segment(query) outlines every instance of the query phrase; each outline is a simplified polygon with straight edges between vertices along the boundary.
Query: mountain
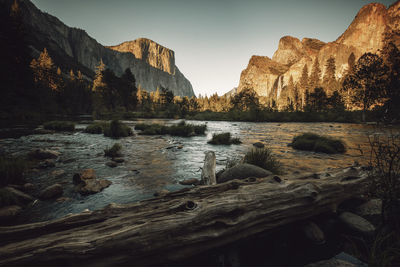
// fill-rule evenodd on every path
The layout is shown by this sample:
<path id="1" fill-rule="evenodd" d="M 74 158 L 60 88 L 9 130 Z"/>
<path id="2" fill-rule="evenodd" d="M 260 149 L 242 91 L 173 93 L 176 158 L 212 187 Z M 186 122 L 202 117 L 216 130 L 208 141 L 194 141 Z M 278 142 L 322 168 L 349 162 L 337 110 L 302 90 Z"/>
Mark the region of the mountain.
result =
<path id="1" fill-rule="evenodd" d="M 26 34 L 26 39 L 32 50 L 32 55 L 36 58 L 45 47 L 57 66 L 59 66 L 67 74 L 71 68 L 75 71 L 80 70 L 87 79 L 93 79 L 96 67 L 102 59 L 104 64 L 118 75 L 122 74 L 126 68 L 130 68 L 136 79 L 136 85 L 148 91 L 154 91 L 160 86 L 170 89 L 175 95 L 191 97 L 195 95 L 191 84 L 179 70 L 175 64 L 175 58 L 174 51 L 164 47 L 151 40 L 142 38 L 137 40 L 123 43 L 119 45 L 108 47 L 103 46 L 90 36 L 83 30 L 67 26 L 57 18 L 41 11 L 29 0 L 20 0 L 18 1 Z M 0 0 L 1 4 L 11 5 L 14 0 Z"/>
<path id="2" fill-rule="evenodd" d="M 400 0 L 395 3 L 387 9 L 383 4 L 373 3 L 362 7 L 346 31 L 336 41 L 325 43 L 316 39 L 305 38 L 301 40 L 297 38 L 289 36 L 282 37 L 279 42 L 278 49 L 271 58 L 263 56 L 252 56 L 246 69 L 242 71 L 238 88 L 239 92 L 247 87 L 253 88 L 259 95 L 267 98 L 270 103 L 275 101 L 281 109 L 286 103 L 286 97 L 293 96 L 293 92 L 288 92 L 289 84 L 290 76 L 295 84 L 299 82 L 304 67 L 306 64 L 310 75 L 315 60 L 318 60 L 321 71 L 321 77 L 324 77 L 326 69 L 326 62 L 332 56 L 335 60 L 336 71 L 335 76 L 338 81 L 347 73 L 349 56 L 353 53 L 356 60 L 366 52 L 378 53 L 383 47 L 385 42 L 385 38 L 391 38 L 398 47 L 400 46 Z M 326 88 L 328 95 L 332 93 L 331 88 Z"/>

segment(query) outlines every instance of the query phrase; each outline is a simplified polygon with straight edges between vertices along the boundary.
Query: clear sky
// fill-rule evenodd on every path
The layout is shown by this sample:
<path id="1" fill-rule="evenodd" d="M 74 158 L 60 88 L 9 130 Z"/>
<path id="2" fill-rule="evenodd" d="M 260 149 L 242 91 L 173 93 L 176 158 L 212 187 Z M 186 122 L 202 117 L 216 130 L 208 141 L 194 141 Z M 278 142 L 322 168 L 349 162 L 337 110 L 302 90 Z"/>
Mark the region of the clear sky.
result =
<path id="1" fill-rule="evenodd" d="M 289 35 L 299 38 L 307 37 L 319 39 L 326 42 L 333 41 L 344 32 L 362 6 L 373 1 L 358 0 L 230 0 L 72 0 L 33 0 L 34 4 L 42 10 L 57 17 L 69 26 L 81 28 L 103 45 L 113 45 L 143 37 L 151 39 L 162 45 L 175 51 L 176 64 L 183 74 L 190 80 L 197 96 L 216 92 L 220 95 L 238 86 L 241 71 L 246 67 L 252 55 L 272 56 L 276 49 L 280 38 Z M 393 0 L 379 1 L 388 6 L 396 1 Z"/>

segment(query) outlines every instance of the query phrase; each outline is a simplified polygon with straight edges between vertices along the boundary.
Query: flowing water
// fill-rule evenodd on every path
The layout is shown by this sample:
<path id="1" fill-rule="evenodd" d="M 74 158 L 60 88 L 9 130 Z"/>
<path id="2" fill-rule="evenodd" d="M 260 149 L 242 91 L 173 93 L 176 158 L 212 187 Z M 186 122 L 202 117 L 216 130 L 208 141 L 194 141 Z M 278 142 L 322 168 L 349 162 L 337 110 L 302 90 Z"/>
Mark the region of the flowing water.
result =
<path id="1" fill-rule="evenodd" d="M 208 122 L 206 135 L 193 137 L 149 136 L 136 135 L 117 140 L 94 134 L 89 134 L 79 131 L 72 133 L 61 133 L 23 136 L 17 139 L 0 139 L 0 149 L 10 155 L 23 155 L 36 148 L 44 148 L 54 150 L 61 153 L 56 163 L 56 167 L 32 172 L 27 175 L 27 181 L 33 183 L 36 187 L 34 195 L 46 187 L 58 182 L 64 186 L 64 196 L 71 200 L 60 203 L 53 201 L 39 201 L 25 211 L 20 218 L 21 223 L 47 220 L 62 217 L 69 213 L 77 213 L 86 209 L 93 210 L 101 208 L 110 203 L 128 203 L 153 197 L 154 192 L 164 189 L 172 191 L 186 187 L 179 184 L 180 180 L 191 178 L 200 178 L 205 151 L 211 150 L 216 153 L 217 163 L 217 171 L 224 168 L 228 160 L 242 157 L 254 142 L 264 142 L 282 162 L 285 173 L 299 172 L 316 172 L 328 169 L 353 165 L 355 161 L 365 165 L 369 158 L 369 145 L 368 136 L 383 133 L 374 126 L 351 124 L 327 123 L 261 123 L 239 122 Z M 310 132 L 330 136 L 341 139 L 346 143 L 347 149 L 346 153 L 333 155 L 295 150 L 288 146 L 294 136 L 306 132 Z M 82 196 L 73 190 L 72 175 L 85 168 L 94 168 L 98 177 L 110 180 L 113 184 L 96 195 Z M 116 141 L 122 145 L 125 162 L 112 169 L 104 164 L 111 160 L 104 156 L 104 148 L 112 146 Z M 228 131 L 243 141 L 242 145 L 216 146 L 207 144 L 213 133 Z M 173 120 L 146 120 L 147 123 L 173 124 L 180 122 Z M 124 122 L 132 127 L 143 120 Z M 76 128 L 82 130 L 88 125 L 79 123 Z M 207 122 L 196 121 L 188 121 L 188 123 L 203 124 Z"/>

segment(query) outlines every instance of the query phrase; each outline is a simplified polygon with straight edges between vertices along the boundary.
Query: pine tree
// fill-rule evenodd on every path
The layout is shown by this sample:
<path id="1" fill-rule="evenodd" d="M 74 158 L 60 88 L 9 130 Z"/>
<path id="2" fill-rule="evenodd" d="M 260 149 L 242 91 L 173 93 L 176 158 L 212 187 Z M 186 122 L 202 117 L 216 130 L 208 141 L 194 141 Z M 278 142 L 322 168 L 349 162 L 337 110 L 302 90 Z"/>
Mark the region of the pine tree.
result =
<path id="1" fill-rule="evenodd" d="M 300 89 L 299 96 L 301 100 L 301 108 L 303 108 L 305 106 L 306 102 L 306 92 L 308 91 L 309 85 L 308 67 L 306 63 L 303 68 L 302 73 L 300 80 Z"/>
<path id="2" fill-rule="evenodd" d="M 98 66 L 96 67 L 95 78 L 93 81 L 93 84 L 92 91 L 97 91 L 98 89 L 99 88 L 104 86 L 104 80 L 103 82 L 104 77 L 103 76 L 103 72 L 105 69 L 105 65 L 101 59 Z"/>
<path id="3" fill-rule="evenodd" d="M 338 89 L 338 84 L 336 78 L 336 65 L 335 58 L 331 56 L 331 57 L 328 58 L 325 65 L 325 71 L 323 81 L 323 83 L 325 86 L 327 93 L 328 96 L 332 95 L 332 93 Z"/>
<path id="4" fill-rule="evenodd" d="M 318 58 L 315 58 L 312 68 L 311 74 L 309 78 L 309 90 L 313 90 L 318 87 L 320 86 L 321 81 L 321 70 L 319 64 Z"/>

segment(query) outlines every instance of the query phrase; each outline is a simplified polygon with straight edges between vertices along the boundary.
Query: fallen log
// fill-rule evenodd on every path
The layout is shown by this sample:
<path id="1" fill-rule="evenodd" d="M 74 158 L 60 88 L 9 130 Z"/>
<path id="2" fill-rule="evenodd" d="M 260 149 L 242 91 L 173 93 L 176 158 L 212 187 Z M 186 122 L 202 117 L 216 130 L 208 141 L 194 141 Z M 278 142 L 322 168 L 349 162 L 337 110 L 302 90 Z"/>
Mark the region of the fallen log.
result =
<path id="1" fill-rule="evenodd" d="M 164 196 L 127 205 L 111 204 L 101 210 L 72 215 L 56 220 L 30 224 L 6 227 L 0 227 L 0 265 L 26 265 L 32 263 L 59 263 L 67 265 L 82 265 L 105 266 L 131 263 L 135 266 L 145 266 L 183 259 L 220 246 L 293 222 L 305 219 L 335 209 L 336 205 L 362 191 L 367 180 L 367 172 L 360 168 L 349 168 L 332 173 L 299 177 L 283 177 L 250 178 L 242 180 L 234 180 L 226 183 L 192 188 L 170 193 Z"/>

